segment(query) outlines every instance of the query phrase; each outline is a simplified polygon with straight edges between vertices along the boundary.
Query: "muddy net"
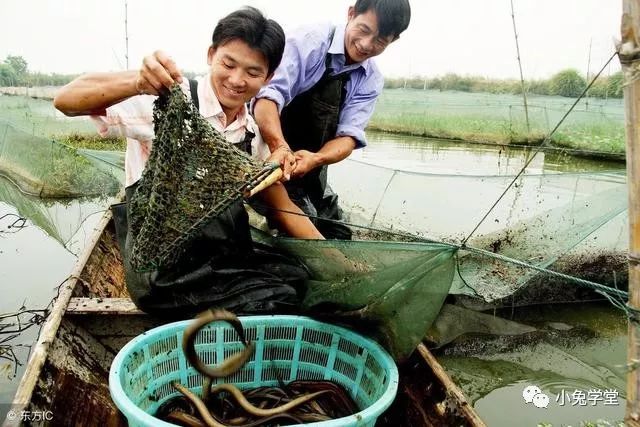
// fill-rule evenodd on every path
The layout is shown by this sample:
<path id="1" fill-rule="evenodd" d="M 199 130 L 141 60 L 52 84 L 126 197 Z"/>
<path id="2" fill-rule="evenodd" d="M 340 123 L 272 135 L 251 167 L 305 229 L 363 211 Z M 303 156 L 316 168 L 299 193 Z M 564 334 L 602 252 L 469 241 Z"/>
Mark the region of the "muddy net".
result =
<path id="1" fill-rule="evenodd" d="M 333 189 L 339 194 L 349 222 L 358 225 L 359 234 L 366 238 L 428 240 L 449 243 L 457 247 L 457 269 L 450 292 L 464 301 L 496 304 L 533 303 L 572 300 L 586 289 L 570 281 L 550 277 L 529 266 L 553 270 L 620 289 L 626 288 L 627 212 L 627 190 L 626 177 L 623 171 L 580 173 L 541 173 L 534 163 L 514 184 L 466 242 L 469 251 L 460 246 L 515 176 L 480 176 L 413 173 L 390 169 L 354 161 L 331 166 L 329 177 Z M 351 180 L 352 175 L 360 177 L 357 181 Z M 522 261 L 518 265 L 509 260 Z"/>
<path id="2" fill-rule="evenodd" d="M 463 297 L 466 305 L 508 300 L 511 304 L 515 295 L 533 289 L 523 300 L 548 301 L 551 290 L 561 298 L 573 298 L 580 287 L 570 281 L 549 280 L 539 269 L 564 267 L 567 273 L 579 276 L 581 268 L 599 254 L 607 261 L 625 254 L 626 177 L 616 172 L 545 174 L 525 171 L 488 217 L 476 227 L 486 209 L 499 197 L 514 177 L 415 174 L 349 161 L 333 166 L 329 177 L 359 236 L 369 240 L 351 241 L 311 241 L 272 237 L 256 232 L 253 239 L 288 252 L 302 261 L 310 273 L 302 309 L 312 315 L 345 324 L 380 340 L 398 360 L 409 355 L 437 317 L 448 293 Z M 159 99 L 154 112 L 156 138 L 151 157 L 131 204 L 131 228 L 136 240 L 133 255 L 139 269 L 160 264 L 170 265 L 197 227 L 243 196 L 247 184 L 264 172 L 264 167 L 223 140 L 200 116 L 177 88 L 169 97 Z M 599 276 L 586 278 L 619 286 L 624 279 L 617 271 L 592 269 Z M 457 197 L 451 188 L 465 188 L 465 194 Z M 472 233 L 465 246 L 460 244 Z"/>
<path id="3" fill-rule="evenodd" d="M 348 160 L 330 167 L 328 175 L 359 241 L 307 241 L 273 237 L 256 231 L 253 239 L 283 249 L 303 262 L 311 275 L 303 301 L 303 309 L 312 315 L 350 326 L 380 341 L 400 360 L 412 351 L 436 319 L 448 293 L 464 306 L 482 309 L 503 305 L 522 305 L 576 300 L 593 291 L 568 280 L 549 276 L 529 266 L 550 269 L 622 289 L 626 287 L 627 209 L 627 187 L 624 172 L 570 173 L 541 173 L 534 162 L 517 180 L 488 217 L 474 230 L 484 213 L 511 183 L 513 176 L 481 176 L 411 173 Z M 149 163 L 132 204 L 137 207 L 131 223 L 136 236 L 135 258 L 138 269 L 173 262 L 198 226 L 224 209 L 225 204 L 243 197 L 248 182 L 258 181 L 265 168 L 228 144 L 207 125 L 181 94 L 160 100 L 164 112 L 156 112 L 156 133 L 161 143 L 155 142 Z M 121 186 L 109 168 L 121 170 L 122 154 L 70 150 L 11 126 L 3 125 L 0 164 L 1 172 L 34 194 L 90 194 Z M 58 157 L 68 159 L 72 167 L 56 167 Z M 474 229 L 465 249 L 459 246 Z M 62 171 L 65 179 L 51 179 Z M 453 333 L 441 327 L 440 334 Z M 508 260 L 523 261 L 517 265 Z"/>
<path id="4" fill-rule="evenodd" d="M 129 203 L 129 222 L 132 241 L 131 264 L 140 271 L 174 265 L 180 258 L 190 241 L 209 220 L 218 216 L 243 196 L 247 190 L 263 179 L 275 168 L 271 165 L 256 162 L 248 155 L 231 144 L 204 119 L 178 86 L 174 86 L 170 92 L 159 97 L 154 104 L 154 137 L 153 148 L 138 185 Z"/>

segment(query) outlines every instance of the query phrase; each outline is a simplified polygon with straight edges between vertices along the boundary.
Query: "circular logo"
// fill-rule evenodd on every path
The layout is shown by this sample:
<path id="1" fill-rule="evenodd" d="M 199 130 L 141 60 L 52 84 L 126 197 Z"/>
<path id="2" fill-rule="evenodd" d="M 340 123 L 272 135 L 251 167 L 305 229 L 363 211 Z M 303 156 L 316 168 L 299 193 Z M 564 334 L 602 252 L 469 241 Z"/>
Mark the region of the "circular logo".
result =
<path id="1" fill-rule="evenodd" d="M 11 410 L 7 413 L 6 418 L 7 420 L 11 421 L 16 420 L 17 416 L 17 414 L 15 411 Z"/>

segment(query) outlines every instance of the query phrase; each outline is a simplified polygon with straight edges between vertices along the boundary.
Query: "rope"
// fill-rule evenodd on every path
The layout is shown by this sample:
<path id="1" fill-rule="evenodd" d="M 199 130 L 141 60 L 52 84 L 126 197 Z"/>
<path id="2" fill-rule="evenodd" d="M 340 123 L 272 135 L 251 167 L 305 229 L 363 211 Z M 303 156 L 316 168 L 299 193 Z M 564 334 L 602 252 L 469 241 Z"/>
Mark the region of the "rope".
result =
<path id="1" fill-rule="evenodd" d="M 369 225 L 373 225 L 379 209 L 384 199 L 384 195 L 385 195 L 388 189 L 397 173 L 397 170 L 393 170 L 393 172 L 391 176 L 388 181 L 384 191 L 381 196 L 374 212 L 372 218 Z"/>
<path id="2" fill-rule="evenodd" d="M 615 51 L 614 53 L 595 76 L 567 111 L 549 134 L 545 138 L 538 148 L 533 152 L 531 157 L 527 161 L 517 175 L 513 179 L 507 187 L 485 214 L 470 233 L 462 242 L 463 247 L 466 243 L 490 214 L 506 194 L 508 191 L 516 182 L 536 156 L 550 141 L 553 135 L 562 124 L 575 107 L 593 85 L 597 79 L 617 54 Z"/>

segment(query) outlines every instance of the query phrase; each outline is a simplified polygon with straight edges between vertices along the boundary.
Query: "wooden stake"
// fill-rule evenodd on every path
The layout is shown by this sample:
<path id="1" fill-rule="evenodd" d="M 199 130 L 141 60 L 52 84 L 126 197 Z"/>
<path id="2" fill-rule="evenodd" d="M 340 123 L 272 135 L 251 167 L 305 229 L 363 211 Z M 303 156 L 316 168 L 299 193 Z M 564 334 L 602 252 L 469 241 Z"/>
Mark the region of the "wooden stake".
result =
<path id="1" fill-rule="evenodd" d="M 619 51 L 623 72 L 625 77 L 624 94 L 626 129 L 627 180 L 629 199 L 629 207 L 628 211 L 630 240 L 629 253 L 629 305 L 631 309 L 640 310 L 640 304 L 640 145 L 640 123 L 638 123 L 640 110 L 640 81 L 638 77 L 640 73 L 640 0 L 623 0 L 623 12 L 621 29 L 622 41 Z M 640 358 L 640 325 L 630 321 L 628 335 L 628 361 L 630 369 L 627 379 L 627 403 L 625 421 L 628 426 L 640 426 L 640 366 L 638 362 Z"/>

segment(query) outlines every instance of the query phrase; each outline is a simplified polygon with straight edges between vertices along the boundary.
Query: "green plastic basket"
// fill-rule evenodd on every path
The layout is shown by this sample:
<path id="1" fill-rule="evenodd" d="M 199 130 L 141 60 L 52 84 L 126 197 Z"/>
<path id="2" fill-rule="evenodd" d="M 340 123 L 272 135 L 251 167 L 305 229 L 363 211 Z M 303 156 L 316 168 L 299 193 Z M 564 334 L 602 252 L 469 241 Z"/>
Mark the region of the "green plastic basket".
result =
<path id="1" fill-rule="evenodd" d="M 344 328 L 316 321 L 307 317 L 279 315 L 240 317 L 247 337 L 256 344 L 254 356 L 235 375 L 222 379 L 217 379 L 217 383 L 233 383 L 241 389 L 278 385 L 278 380 L 331 380 L 342 385 L 362 410 L 356 414 L 338 419 L 310 424 L 316 426 L 373 426 L 378 416 L 390 406 L 396 394 L 398 385 L 398 370 L 392 358 L 375 342 Z M 172 426 L 153 417 L 158 407 L 167 400 L 179 394 L 171 385 L 171 381 L 178 381 L 200 395 L 203 378 L 185 359 L 181 346 L 183 331 L 191 321 L 180 321 L 152 329 L 137 337 L 124 346 L 116 356 L 110 368 L 109 386 L 112 399 L 127 418 L 130 426 Z M 196 338 L 196 351 L 205 364 L 216 364 L 244 347 L 234 329 L 226 322 L 214 322 L 201 329 Z"/>

